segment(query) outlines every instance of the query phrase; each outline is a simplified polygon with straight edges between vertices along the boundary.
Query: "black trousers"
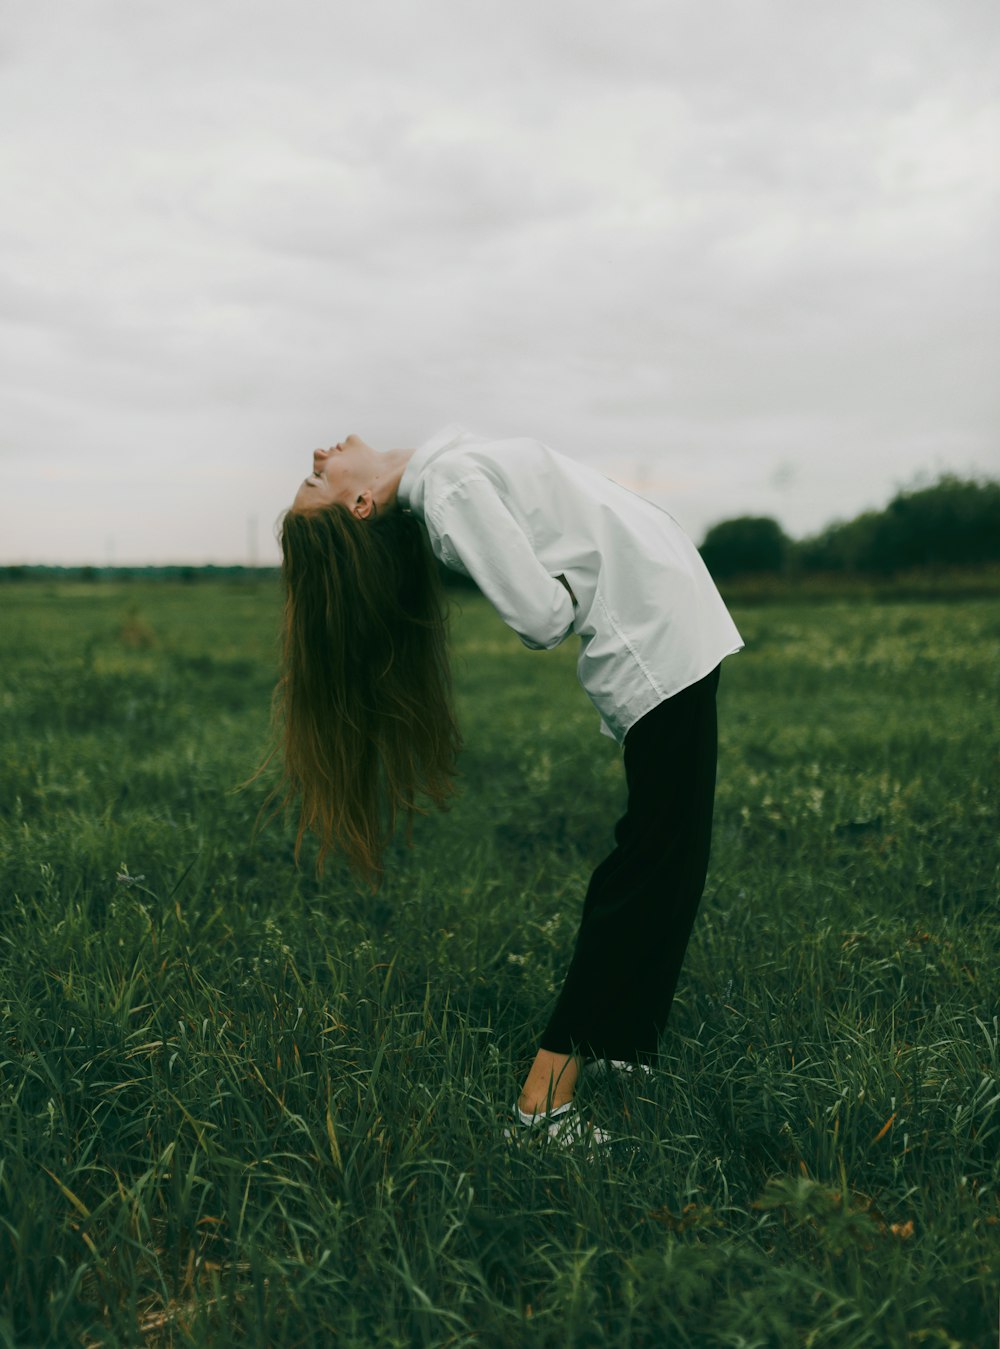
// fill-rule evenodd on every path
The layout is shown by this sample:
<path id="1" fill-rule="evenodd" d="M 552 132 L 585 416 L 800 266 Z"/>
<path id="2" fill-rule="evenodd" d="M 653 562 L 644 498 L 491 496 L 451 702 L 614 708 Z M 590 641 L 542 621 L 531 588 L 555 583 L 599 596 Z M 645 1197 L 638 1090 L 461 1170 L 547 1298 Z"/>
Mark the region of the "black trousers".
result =
<path id="1" fill-rule="evenodd" d="M 657 706 L 629 729 L 624 742 L 624 762 L 628 791 L 627 811 L 615 826 L 615 848 L 597 867 L 590 880 L 572 961 L 540 1046 L 554 1052 L 643 1061 L 655 1056 L 659 1036 L 665 1026 L 706 877 L 710 847 L 717 760 L 716 693 L 719 667 L 706 677 Z"/>

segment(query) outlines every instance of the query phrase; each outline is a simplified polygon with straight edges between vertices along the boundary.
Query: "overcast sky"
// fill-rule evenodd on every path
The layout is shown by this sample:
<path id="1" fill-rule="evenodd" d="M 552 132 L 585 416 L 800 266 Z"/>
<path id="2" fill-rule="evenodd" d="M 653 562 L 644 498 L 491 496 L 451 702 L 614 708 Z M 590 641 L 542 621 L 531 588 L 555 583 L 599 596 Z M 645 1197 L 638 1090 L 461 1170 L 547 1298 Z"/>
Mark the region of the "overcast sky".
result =
<path id="1" fill-rule="evenodd" d="M 274 522 L 308 467 L 311 450 L 356 432 L 378 448 L 416 445 L 447 421 L 494 435 L 531 434 L 666 504 L 699 543 L 708 524 L 739 514 L 773 514 L 796 537 L 885 501 L 920 474 L 1000 472 L 1000 7 L 995 0 L 615 0 L 0 0 L 0 562 L 274 561 Z"/>

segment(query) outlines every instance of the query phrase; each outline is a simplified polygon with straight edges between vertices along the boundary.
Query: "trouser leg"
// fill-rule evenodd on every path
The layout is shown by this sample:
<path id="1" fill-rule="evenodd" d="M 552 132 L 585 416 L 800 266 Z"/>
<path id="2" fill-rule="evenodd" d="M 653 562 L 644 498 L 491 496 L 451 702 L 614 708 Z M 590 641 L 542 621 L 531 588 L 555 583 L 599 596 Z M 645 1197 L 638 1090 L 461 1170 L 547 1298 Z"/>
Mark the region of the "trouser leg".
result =
<path id="1" fill-rule="evenodd" d="M 615 848 L 594 871 L 587 892 L 573 958 L 540 1046 L 551 1051 L 621 1059 L 645 1058 L 655 1054 L 659 1035 L 666 1023 L 705 880 L 710 847 L 717 755 L 716 694 L 719 669 L 658 706 L 629 729 L 623 748 L 628 793 L 627 809 L 615 829 Z"/>

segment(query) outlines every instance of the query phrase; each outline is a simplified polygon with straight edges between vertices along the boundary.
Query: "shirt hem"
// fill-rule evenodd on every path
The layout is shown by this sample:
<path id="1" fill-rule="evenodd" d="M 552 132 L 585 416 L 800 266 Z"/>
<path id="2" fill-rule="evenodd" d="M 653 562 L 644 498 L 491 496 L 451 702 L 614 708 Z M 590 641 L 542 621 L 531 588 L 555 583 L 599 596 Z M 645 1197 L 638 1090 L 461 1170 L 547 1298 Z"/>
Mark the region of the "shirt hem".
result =
<path id="1" fill-rule="evenodd" d="M 653 701 L 641 712 L 631 718 L 620 734 L 602 717 L 602 725 L 607 727 L 618 744 L 623 746 L 628 731 L 641 719 L 663 703 L 678 695 L 707 676 L 727 657 L 739 653 L 746 645 L 742 642 L 726 650 L 721 656 L 708 664 L 706 668 L 672 689 L 672 691 Z"/>

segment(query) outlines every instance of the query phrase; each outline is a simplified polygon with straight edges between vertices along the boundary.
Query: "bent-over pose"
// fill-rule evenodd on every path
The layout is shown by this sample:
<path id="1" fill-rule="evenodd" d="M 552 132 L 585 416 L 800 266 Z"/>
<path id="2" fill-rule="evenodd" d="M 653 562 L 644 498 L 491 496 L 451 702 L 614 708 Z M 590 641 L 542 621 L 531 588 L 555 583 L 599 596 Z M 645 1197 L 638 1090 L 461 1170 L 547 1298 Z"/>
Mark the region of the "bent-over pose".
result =
<path id="1" fill-rule="evenodd" d="M 284 667 L 280 688 L 286 799 L 299 805 L 299 840 L 311 828 L 319 837 L 321 855 L 338 848 L 358 872 L 375 881 L 399 812 L 410 813 L 420 792 L 441 806 L 449 794 L 460 739 L 452 711 L 446 636 L 435 559 L 472 579 L 526 646 L 548 650 L 574 632 L 580 639 L 578 678 L 600 715 L 601 729 L 622 745 L 629 801 L 615 829 L 615 848 L 592 873 L 571 963 L 515 1109 L 515 1127 L 539 1124 L 555 1134 L 582 1129 L 571 1102 L 582 1063 L 590 1058 L 625 1068 L 650 1062 L 667 1019 L 707 871 L 716 773 L 716 692 L 720 662 L 743 643 L 695 547 L 669 513 L 533 439 L 489 440 L 451 426 L 414 450 L 377 451 L 355 436 L 313 455 L 312 469 L 283 520 L 281 537 L 285 588 Z"/>

